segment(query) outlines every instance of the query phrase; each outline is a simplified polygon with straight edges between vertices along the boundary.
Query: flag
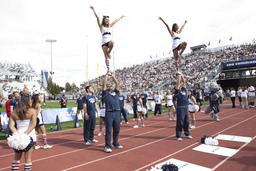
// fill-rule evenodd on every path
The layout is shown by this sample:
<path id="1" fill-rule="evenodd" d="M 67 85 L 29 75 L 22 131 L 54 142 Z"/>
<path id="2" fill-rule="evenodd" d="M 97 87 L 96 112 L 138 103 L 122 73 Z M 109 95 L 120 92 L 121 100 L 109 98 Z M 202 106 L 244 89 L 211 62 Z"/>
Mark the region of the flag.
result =
<path id="1" fill-rule="evenodd" d="M 221 39 L 219 39 L 219 43 L 221 43 Z"/>
<path id="2" fill-rule="evenodd" d="M 172 51 L 171 49 L 169 52 L 169 55 Z"/>
<path id="3" fill-rule="evenodd" d="M 151 54 L 150 57 L 151 58 L 152 58 Z"/>
<path id="4" fill-rule="evenodd" d="M 229 40 L 232 41 L 232 35 Z"/>
<path id="5" fill-rule="evenodd" d="M 210 42 L 209 41 L 208 46 L 210 46 Z"/>

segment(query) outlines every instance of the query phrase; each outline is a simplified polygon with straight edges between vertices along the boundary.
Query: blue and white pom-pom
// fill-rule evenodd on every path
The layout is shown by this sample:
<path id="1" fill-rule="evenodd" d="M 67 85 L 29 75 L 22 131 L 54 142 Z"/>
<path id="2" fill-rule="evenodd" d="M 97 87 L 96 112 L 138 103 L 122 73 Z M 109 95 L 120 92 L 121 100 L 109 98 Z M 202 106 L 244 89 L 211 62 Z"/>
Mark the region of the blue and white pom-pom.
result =
<path id="1" fill-rule="evenodd" d="M 210 136 L 205 136 L 201 138 L 201 142 L 207 145 L 211 145 L 214 146 L 219 144 L 217 139 Z"/>
<path id="2" fill-rule="evenodd" d="M 31 143 L 31 139 L 28 135 L 23 133 L 19 133 L 15 132 L 15 133 L 7 138 L 7 142 L 9 146 L 10 147 L 16 150 L 23 150 Z"/>

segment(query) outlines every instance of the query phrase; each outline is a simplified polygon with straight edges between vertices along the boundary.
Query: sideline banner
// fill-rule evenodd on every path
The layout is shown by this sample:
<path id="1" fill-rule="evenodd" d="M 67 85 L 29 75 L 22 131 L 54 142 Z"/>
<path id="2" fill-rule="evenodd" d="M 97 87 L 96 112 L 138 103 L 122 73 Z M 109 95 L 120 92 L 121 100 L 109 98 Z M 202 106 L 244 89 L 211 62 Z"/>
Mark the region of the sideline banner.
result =
<path id="1" fill-rule="evenodd" d="M 6 129 L 9 121 L 9 119 L 6 113 L 2 113 L 0 114 L 1 120 L 1 122 L 3 129 Z"/>
<path id="2" fill-rule="evenodd" d="M 73 121 L 75 120 L 76 113 L 77 111 L 77 107 L 72 107 L 74 108 L 65 108 L 49 109 L 41 110 L 43 118 L 44 124 L 49 124 L 56 123 L 56 117 L 58 114 L 60 121 L 60 122 Z M 9 121 L 9 119 L 6 113 L 1 113 L 0 118 L 1 116 L 1 122 L 3 129 L 6 129 Z M 79 121 L 80 120 L 82 120 L 82 116 L 80 113 L 78 116 Z"/>
<path id="3" fill-rule="evenodd" d="M 64 108 L 52 109 L 48 109 L 42 110 L 42 113 L 44 124 L 48 124 L 55 123 L 56 121 L 56 117 L 58 114 L 60 121 L 60 122 L 73 121 L 75 120 L 76 113 L 77 111 L 77 107 L 72 107 L 74 108 Z M 82 118 L 82 116 L 80 115 L 78 115 L 78 119 L 81 120 Z"/>
<path id="4" fill-rule="evenodd" d="M 222 63 L 224 71 L 226 69 L 230 69 L 242 67 L 247 67 L 256 66 L 256 59 L 247 59 L 249 60 L 234 61 Z"/>

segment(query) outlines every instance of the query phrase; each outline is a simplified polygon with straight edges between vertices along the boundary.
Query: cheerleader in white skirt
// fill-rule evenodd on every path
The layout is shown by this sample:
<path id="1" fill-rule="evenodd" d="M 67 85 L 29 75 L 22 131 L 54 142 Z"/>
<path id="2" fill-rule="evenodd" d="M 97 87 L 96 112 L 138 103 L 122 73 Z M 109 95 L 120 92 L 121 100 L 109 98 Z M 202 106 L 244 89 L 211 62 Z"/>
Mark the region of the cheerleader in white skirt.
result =
<path id="1" fill-rule="evenodd" d="M 172 120 L 171 115 L 171 108 L 173 111 L 173 120 L 176 120 L 175 113 L 176 110 L 173 103 L 173 97 L 170 90 L 167 90 L 167 93 L 165 99 L 167 109 L 168 107 L 169 120 Z"/>
<path id="2" fill-rule="evenodd" d="M 21 96 L 19 96 L 17 108 L 13 111 L 10 117 L 9 126 L 10 129 L 13 133 L 13 135 L 8 138 L 8 145 L 13 148 L 14 148 L 15 153 L 14 160 L 11 167 L 11 170 L 19 170 L 20 160 L 24 151 L 24 157 L 25 159 L 24 170 L 31 170 L 32 164 L 32 152 L 33 148 L 32 148 L 36 140 L 35 130 L 36 122 L 36 110 L 32 108 L 31 107 L 31 99 L 29 95 L 27 94 L 21 93 Z M 17 137 L 21 137 L 19 139 L 19 141 Z M 27 142 L 26 139 L 30 139 Z M 16 129 L 15 124 L 15 122 L 17 127 Z M 22 146 L 24 147 L 20 148 L 18 148 Z M 26 140 L 26 144 L 24 144 L 25 142 Z"/>
<path id="3" fill-rule="evenodd" d="M 105 107 L 105 103 L 103 99 L 103 97 L 99 103 L 100 113 L 100 123 L 98 136 L 101 136 L 102 134 L 102 130 L 103 124 L 105 120 L 105 112 L 106 114 Z"/>
<path id="4" fill-rule="evenodd" d="M 189 114 L 190 112 L 191 123 L 189 127 L 192 129 L 195 128 L 196 119 L 195 118 L 195 111 L 194 106 L 196 103 L 196 99 L 195 99 L 193 95 L 192 97 L 192 92 L 190 91 L 188 91 L 188 99 L 189 103 L 188 108 Z"/>

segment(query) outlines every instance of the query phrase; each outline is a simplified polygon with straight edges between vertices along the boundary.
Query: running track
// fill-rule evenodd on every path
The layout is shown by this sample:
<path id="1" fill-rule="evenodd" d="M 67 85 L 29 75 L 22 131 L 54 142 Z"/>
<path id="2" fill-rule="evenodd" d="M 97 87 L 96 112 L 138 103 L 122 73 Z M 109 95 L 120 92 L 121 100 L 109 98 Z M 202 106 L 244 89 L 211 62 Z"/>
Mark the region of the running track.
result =
<path id="1" fill-rule="evenodd" d="M 44 170 L 50 171 L 63 170 L 120 170 L 124 171 L 129 170 L 145 170 L 150 168 L 169 159 L 173 158 L 209 168 L 213 170 L 231 170 L 235 171 L 237 170 L 256 171 L 256 108 L 252 109 L 244 109 L 238 108 L 232 109 L 229 101 L 221 105 L 220 122 L 216 122 L 212 121 L 209 115 L 198 113 L 196 115 L 197 120 L 195 129 L 189 130 L 194 139 L 187 139 L 183 138 L 183 141 L 179 142 L 175 140 L 175 128 L 176 122 L 168 120 L 167 113 L 161 116 L 151 117 L 145 121 L 145 128 L 140 127 L 136 129 L 132 128 L 136 122 L 131 120 L 129 125 L 121 125 L 121 129 L 119 137 L 119 143 L 125 147 L 122 149 L 113 149 L 113 153 L 106 153 L 103 151 L 104 147 L 104 136 L 97 137 L 98 129 L 98 125 L 95 130 L 95 139 L 100 141 L 89 146 L 84 146 L 83 139 L 82 128 L 70 130 L 51 133 L 48 134 L 48 143 L 55 147 L 45 150 L 41 149 L 33 151 L 33 165 L 32 169 L 37 171 Z M 196 151 L 192 149 L 199 146 L 201 137 L 205 135 L 210 136 L 216 136 L 219 134 L 234 135 L 239 136 L 252 137 L 251 141 L 247 143 L 219 140 L 219 146 L 239 150 L 235 155 L 228 157 Z M 14 157 L 14 152 L 7 145 L 6 141 L 0 141 L 0 170 L 9 170 Z M 20 171 L 24 169 L 24 160 L 22 157 Z"/>

